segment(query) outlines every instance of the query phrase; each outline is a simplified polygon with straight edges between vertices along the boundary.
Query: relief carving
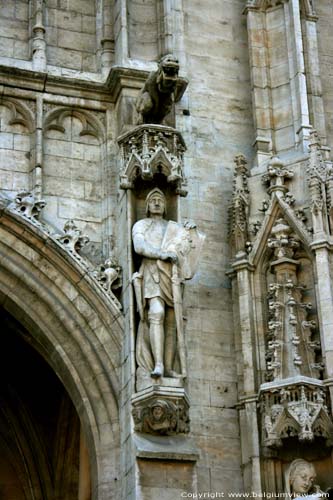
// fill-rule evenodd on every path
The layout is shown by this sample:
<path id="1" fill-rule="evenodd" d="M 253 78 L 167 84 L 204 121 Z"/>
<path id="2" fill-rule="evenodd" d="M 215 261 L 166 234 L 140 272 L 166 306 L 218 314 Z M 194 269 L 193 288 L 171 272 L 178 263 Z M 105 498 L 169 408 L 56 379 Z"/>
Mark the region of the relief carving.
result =
<path id="1" fill-rule="evenodd" d="M 189 432 L 189 423 L 188 404 L 183 400 L 158 399 L 157 397 L 137 405 L 133 409 L 133 417 L 135 425 L 135 430 L 138 432 L 161 435 L 169 435 Z"/>

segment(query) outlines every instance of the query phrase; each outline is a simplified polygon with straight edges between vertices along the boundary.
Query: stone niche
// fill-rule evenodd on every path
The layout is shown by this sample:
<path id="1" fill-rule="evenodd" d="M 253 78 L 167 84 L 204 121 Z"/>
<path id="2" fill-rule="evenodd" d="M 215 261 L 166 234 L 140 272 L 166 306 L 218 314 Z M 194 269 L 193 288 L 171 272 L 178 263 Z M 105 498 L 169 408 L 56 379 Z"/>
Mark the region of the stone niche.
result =
<path id="1" fill-rule="evenodd" d="M 141 124 L 118 138 L 121 154 L 120 187 L 127 191 L 130 208 L 128 217 L 132 236 L 132 254 L 129 276 L 133 286 L 133 330 L 136 371 L 136 391 L 132 399 L 132 412 L 136 431 L 161 436 L 189 433 L 189 402 L 186 390 L 186 356 L 182 300 L 184 281 L 192 277 L 196 266 L 203 241 L 203 237 L 192 223 L 179 220 L 179 197 L 187 194 L 184 175 L 183 158 L 186 147 L 181 134 L 174 128 L 158 124 Z"/>

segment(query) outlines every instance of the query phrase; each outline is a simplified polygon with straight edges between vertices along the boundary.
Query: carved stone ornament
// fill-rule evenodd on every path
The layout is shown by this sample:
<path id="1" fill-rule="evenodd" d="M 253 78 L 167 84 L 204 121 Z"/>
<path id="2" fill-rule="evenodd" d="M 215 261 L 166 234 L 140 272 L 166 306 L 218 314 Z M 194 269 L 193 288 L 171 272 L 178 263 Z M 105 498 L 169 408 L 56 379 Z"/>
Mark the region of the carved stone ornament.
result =
<path id="1" fill-rule="evenodd" d="M 316 471 L 313 464 L 301 458 L 299 458 L 292 461 L 286 472 L 285 478 L 286 492 L 288 494 L 288 498 L 296 498 L 294 499 L 303 498 L 313 498 L 313 500 L 327 497 L 327 493 L 322 496 L 323 492 L 321 490 L 319 485 L 315 484 L 316 476 Z"/>
<path id="2" fill-rule="evenodd" d="M 158 65 L 158 69 L 150 73 L 136 101 L 136 108 L 138 115 L 137 124 L 147 123 L 150 124 L 160 124 L 168 113 L 171 111 L 172 105 L 177 99 L 176 92 L 180 84 L 178 76 L 179 68 L 179 62 L 173 55 L 169 54 L 161 58 Z"/>
<path id="3" fill-rule="evenodd" d="M 247 0 L 245 11 L 246 12 L 253 10 L 257 10 L 264 11 L 268 9 L 273 8 L 288 2 L 290 0 Z M 313 0 L 301 0 L 301 5 L 302 11 L 307 18 L 314 21 L 318 19 L 314 8 L 314 4 Z"/>
<path id="4" fill-rule="evenodd" d="M 332 422 L 327 404 L 327 398 L 326 389 L 319 383 L 311 383 L 311 379 L 304 377 L 300 377 L 298 381 L 296 378 L 288 383 L 276 385 L 272 384 L 264 384 L 261 386 L 260 399 L 260 404 L 262 416 L 262 427 L 263 445 L 269 448 L 277 448 L 283 446 L 283 440 L 293 437 L 297 437 L 300 442 L 312 442 L 317 436 L 325 439 L 327 446 L 332 446 L 333 427 Z"/>
<path id="5" fill-rule="evenodd" d="M 287 169 L 283 161 L 277 157 L 273 157 L 269 163 L 267 169 L 267 173 L 262 176 L 262 180 L 263 184 L 267 186 L 267 190 L 270 195 L 273 192 L 279 192 L 284 194 L 289 190 L 285 184 L 287 180 L 293 178 L 293 172 Z"/>
<path id="6" fill-rule="evenodd" d="M 82 248 L 89 243 L 89 236 L 82 235 L 82 231 L 78 228 L 73 220 L 68 220 L 64 226 L 64 236 L 57 236 L 56 238 L 66 249 L 68 251 L 74 255 L 80 260 L 81 260 L 79 253 L 81 248 Z"/>
<path id="7" fill-rule="evenodd" d="M 268 242 L 268 247 L 274 249 L 273 260 L 270 265 L 276 280 L 268 286 L 268 327 L 266 337 L 266 361 L 267 371 L 266 376 L 267 380 L 280 380 L 299 375 L 319 378 L 323 367 L 320 356 L 321 347 L 319 340 L 314 340 L 317 327 L 316 321 L 308 318 L 312 310 L 312 304 L 303 301 L 302 299 L 306 292 L 305 286 L 298 283 L 297 270 L 299 263 L 294 257 L 294 253 L 300 246 L 300 242 L 292 236 L 292 230 L 285 220 L 280 218 L 273 227 Z"/>
<path id="8" fill-rule="evenodd" d="M 154 175 L 160 173 L 166 176 L 167 182 L 175 186 L 176 193 L 182 196 L 187 196 L 186 183 L 183 171 L 183 157 L 186 147 L 180 132 L 170 127 L 155 125 L 142 125 L 137 127 L 132 131 L 121 136 L 118 140 L 121 150 L 122 164 L 120 177 L 122 189 L 133 189 L 135 178 L 140 177 L 145 180 L 149 180 L 153 179 Z"/>
<path id="9" fill-rule="evenodd" d="M 249 173 L 246 159 L 242 154 L 235 156 L 235 169 L 234 184 L 232 202 L 230 210 L 231 214 L 231 231 L 236 257 L 241 257 L 246 253 L 249 229 L 248 226 L 248 219 L 250 200 L 248 182 Z"/>
<path id="10" fill-rule="evenodd" d="M 132 400 L 133 407 L 132 411 L 135 427 L 135 431 L 157 435 L 170 435 L 184 433 L 188 433 L 190 429 L 189 425 L 190 421 L 189 416 L 189 402 L 184 392 L 176 394 L 175 390 L 171 393 L 164 392 L 156 389 L 152 391 L 140 394 Z"/>
<path id="11" fill-rule="evenodd" d="M 40 215 L 41 210 L 46 206 L 46 202 L 43 200 L 37 199 L 33 193 L 29 192 L 21 192 L 16 195 L 14 202 L 13 201 L 9 206 L 10 209 L 31 220 L 32 221 L 38 220 Z"/>
<path id="12" fill-rule="evenodd" d="M 119 309 L 123 309 L 120 303 L 112 291 L 121 288 L 122 284 L 122 270 L 115 258 L 112 257 L 108 259 L 93 272 L 94 277 L 99 283 Z"/>

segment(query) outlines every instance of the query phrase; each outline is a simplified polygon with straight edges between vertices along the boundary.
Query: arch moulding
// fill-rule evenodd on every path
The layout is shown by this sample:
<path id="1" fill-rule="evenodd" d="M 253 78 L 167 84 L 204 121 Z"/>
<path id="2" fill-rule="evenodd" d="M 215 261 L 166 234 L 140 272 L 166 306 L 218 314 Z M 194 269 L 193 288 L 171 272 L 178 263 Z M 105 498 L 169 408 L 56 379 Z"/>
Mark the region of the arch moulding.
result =
<path id="1" fill-rule="evenodd" d="M 91 465 L 92 487 L 92 500 L 118 499 L 119 451 L 120 445 L 118 407 L 120 384 L 121 345 L 123 330 L 123 318 L 120 312 L 78 262 L 55 242 L 44 230 L 6 208 L 0 201 L 0 304 L 25 327 L 29 334 L 28 342 L 42 355 L 63 383 L 77 410 L 87 442 Z"/>

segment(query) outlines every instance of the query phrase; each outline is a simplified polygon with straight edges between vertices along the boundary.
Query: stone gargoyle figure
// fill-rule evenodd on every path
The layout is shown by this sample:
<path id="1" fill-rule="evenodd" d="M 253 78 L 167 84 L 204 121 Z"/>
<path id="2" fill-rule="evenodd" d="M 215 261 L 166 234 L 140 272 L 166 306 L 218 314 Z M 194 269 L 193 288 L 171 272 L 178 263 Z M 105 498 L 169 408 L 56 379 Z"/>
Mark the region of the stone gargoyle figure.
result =
<path id="1" fill-rule="evenodd" d="M 203 242 L 204 236 L 196 230 L 195 224 L 187 222 L 183 224 L 165 220 L 166 208 L 166 199 L 161 189 L 155 188 L 146 196 L 146 218 L 140 220 L 133 225 L 132 235 L 135 252 L 142 257 L 140 269 L 133 276 L 133 283 L 140 320 L 137 336 L 136 347 L 136 358 L 138 366 L 145 373 L 155 378 L 164 376 L 175 378 L 181 378 L 186 376 L 184 337 L 183 324 L 182 285 L 184 281 L 193 277 L 198 261 Z M 179 369 L 179 373 L 175 369 L 175 364 Z"/>
<path id="2" fill-rule="evenodd" d="M 316 472 L 313 464 L 303 459 L 295 459 L 290 465 L 286 475 L 286 480 L 287 492 L 291 498 L 299 498 L 299 497 L 316 500 L 325 496 L 318 485 L 314 484 L 316 477 Z"/>
<path id="3" fill-rule="evenodd" d="M 150 74 L 147 79 L 142 90 L 141 90 L 136 102 L 136 108 L 138 115 L 137 124 L 160 124 L 168 113 L 171 111 L 172 105 L 175 99 L 175 94 L 178 80 L 179 64 L 176 58 L 169 54 L 161 59 L 158 65 L 158 69 Z"/>

